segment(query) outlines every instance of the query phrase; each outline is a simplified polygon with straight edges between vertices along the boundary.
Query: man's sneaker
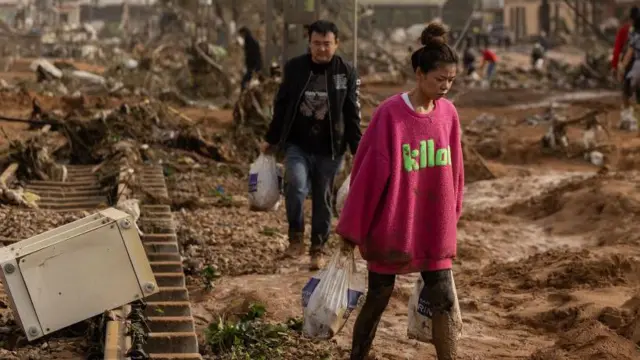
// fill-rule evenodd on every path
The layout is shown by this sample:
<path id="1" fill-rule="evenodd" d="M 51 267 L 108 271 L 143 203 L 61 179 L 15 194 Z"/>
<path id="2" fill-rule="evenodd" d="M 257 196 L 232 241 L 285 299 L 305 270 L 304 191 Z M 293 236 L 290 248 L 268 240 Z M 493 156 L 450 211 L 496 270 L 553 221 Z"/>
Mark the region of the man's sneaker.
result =
<path id="1" fill-rule="evenodd" d="M 325 261 L 324 256 L 321 252 L 313 253 L 310 257 L 310 271 L 314 271 L 322 269 L 325 265 Z"/>

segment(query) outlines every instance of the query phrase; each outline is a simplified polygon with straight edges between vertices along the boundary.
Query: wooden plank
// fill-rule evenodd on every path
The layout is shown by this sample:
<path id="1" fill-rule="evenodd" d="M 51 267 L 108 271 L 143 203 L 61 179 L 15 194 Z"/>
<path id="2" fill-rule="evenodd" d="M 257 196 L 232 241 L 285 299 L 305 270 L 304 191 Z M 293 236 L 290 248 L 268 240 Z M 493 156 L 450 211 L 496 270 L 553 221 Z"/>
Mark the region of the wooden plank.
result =
<path id="1" fill-rule="evenodd" d="M 10 179 L 14 176 L 18 169 L 19 165 L 18 163 L 11 163 L 0 176 L 0 187 L 6 187 Z"/>

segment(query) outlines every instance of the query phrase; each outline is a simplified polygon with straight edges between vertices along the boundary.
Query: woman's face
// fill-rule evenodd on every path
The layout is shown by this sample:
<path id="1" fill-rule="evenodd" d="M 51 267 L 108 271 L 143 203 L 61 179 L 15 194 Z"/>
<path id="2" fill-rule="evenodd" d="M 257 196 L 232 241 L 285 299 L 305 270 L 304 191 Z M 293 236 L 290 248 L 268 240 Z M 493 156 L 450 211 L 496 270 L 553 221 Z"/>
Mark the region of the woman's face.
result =
<path id="1" fill-rule="evenodd" d="M 422 93 L 430 99 L 435 100 L 445 96 L 450 89 L 457 74 L 457 64 L 445 64 L 439 66 L 425 74 L 419 68 L 416 72 L 417 80 L 417 84 Z"/>

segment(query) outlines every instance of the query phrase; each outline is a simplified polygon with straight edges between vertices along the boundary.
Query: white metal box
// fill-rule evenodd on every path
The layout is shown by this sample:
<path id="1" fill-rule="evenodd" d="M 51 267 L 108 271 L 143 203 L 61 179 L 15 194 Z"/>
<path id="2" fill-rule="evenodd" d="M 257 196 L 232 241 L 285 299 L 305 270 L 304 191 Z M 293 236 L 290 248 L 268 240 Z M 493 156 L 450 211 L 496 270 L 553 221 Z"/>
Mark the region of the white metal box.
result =
<path id="1" fill-rule="evenodd" d="M 110 208 L 87 217 L 0 249 L 0 275 L 16 320 L 22 327 L 30 341 L 107 311 L 159 292 L 157 284 L 133 219 L 130 215 L 114 208 Z"/>

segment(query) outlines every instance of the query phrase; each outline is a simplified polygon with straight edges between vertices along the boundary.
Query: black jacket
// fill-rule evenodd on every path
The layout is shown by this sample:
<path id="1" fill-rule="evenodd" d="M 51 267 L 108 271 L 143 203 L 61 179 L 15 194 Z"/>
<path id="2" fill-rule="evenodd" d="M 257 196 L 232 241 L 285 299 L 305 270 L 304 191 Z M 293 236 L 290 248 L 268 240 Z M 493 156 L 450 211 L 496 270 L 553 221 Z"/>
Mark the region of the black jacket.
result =
<path id="1" fill-rule="evenodd" d="M 359 87 L 360 81 L 354 67 L 335 54 L 328 69 L 327 73 L 329 108 L 329 118 L 331 130 L 332 155 L 335 157 L 343 155 L 348 145 L 352 153 L 355 154 L 362 134 L 360 127 L 361 119 L 359 97 Z M 274 102 L 273 118 L 266 136 L 266 140 L 269 144 L 276 145 L 282 150 L 287 139 L 297 112 L 298 106 L 306 86 L 311 76 L 311 65 L 308 53 L 288 60 L 284 67 L 283 79 Z"/>
<path id="2" fill-rule="evenodd" d="M 257 41 L 248 30 L 244 38 L 244 45 L 245 65 L 248 71 L 260 71 L 262 67 L 262 56 L 260 46 Z"/>

